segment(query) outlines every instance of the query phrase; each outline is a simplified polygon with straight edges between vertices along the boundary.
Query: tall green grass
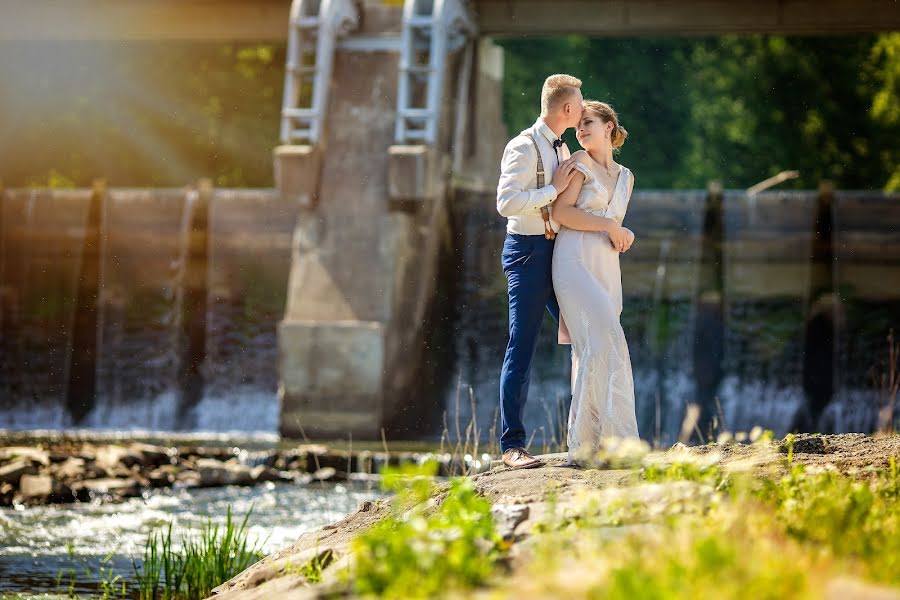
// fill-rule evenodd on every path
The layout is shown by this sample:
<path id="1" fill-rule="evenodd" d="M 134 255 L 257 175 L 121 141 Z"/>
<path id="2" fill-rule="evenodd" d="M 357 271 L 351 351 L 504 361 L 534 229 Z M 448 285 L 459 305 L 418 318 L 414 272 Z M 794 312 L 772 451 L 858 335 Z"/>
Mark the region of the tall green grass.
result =
<path id="1" fill-rule="evenodd" d="M 212 589 L 238 574 L 263 557 L 261 550 L 263 542 L 251 544 L 248 539 L 247 524 L 252 512 L 252 508 L 239 523 L 235 521 L 229 505 L 224 526 L 214 525 L 211 518 L 207 518 L 199 534 L 174 531 L 172 522 L 161 528 L 151 531 L 144 548 L 142 561 L 132 561 L 137 588 L 126 583 L 120 575 L 115 573 L 110 563 L 115 551 L 102 560 L 98 571 L 77 555 L 73 546 L 67 545 L 70 556 L 78 569 L 72 568 L 60 571 L 57 581 L 57 589 L 64 592 L 69 599 L 80 598 L 75 591 L 76 580 L 82 576 L 89 581 L 97 581 L 98 599 L 105 600 L 120 598 L 139 598 L 143 600 L 198 600 L 210 596 Z M 65 590 L 61 590 L 64 577 L 69 587 Z"/>
<path id="2" fill-rule="evenodd" d="M 213 588 L 233 577 L 262 558 L 261 543 L 250 545 L 246 528 L 252 508 L 239 524 L 234 520 L 229 505 L 223 529 L 208 519 L 199 535 L 186 534 L 178 536 L 182 541 L 182 548 L 178 550 L 173 542 L 173 526 L 170 522 L 165 529 L 154 531 L 147 540 L 141 565 L 133 562 L 140 600 L 200 600 L 209 596 Z"/>

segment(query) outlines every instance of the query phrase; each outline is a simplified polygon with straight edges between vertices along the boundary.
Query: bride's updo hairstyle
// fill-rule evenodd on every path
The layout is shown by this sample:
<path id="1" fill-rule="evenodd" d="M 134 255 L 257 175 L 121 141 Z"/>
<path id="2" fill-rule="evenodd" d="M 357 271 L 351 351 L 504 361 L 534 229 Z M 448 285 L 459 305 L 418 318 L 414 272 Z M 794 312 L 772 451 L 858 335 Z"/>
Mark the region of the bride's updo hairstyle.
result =
<path id="1" fill-rule="evenodd" d="M 599 118 L 605 123 L 612 122 L 614 126 L 611 132 L 611 145 L 613 149 L 620 149 L 628 136 L 628 132 L 619 123 L 618 116 L 613 107 L 604 102 L 593 100 L 585 100 L 582 107 L 587 111 Z"/>

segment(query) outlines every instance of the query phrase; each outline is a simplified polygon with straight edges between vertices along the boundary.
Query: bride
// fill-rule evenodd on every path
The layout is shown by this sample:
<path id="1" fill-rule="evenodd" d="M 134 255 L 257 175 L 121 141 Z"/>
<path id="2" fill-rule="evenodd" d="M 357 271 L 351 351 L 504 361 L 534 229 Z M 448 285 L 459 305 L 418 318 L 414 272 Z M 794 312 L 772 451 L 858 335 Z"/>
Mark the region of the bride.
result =
<path id="1" fill-rule="evenodd" d="M 552 262 L 553 285 L 560 305 L 560 343 L 571 343 L 573 358 L 573 397 L 568 420 L 568 444 L 570 465 L 591 459 L 599 449 L 601 440 L 611 437 L 637 437 L 633 381 L 628 346 L 619 320 L 622 309 L 622 290 L 619 253 L 629 250 L 635 235 L 621 225 L 633 190 L 634 177 L 630 170 L 613 161 L 613 152 L 622 146 L 627 136 L 626 130 L 619 125 L 617 113 L 606 102 L 584 101 L 582 117 L 575 136 L 584 149 L 574 154 L 576 173 L 570 184 L 559 196 L 553 206 L 553 218 L 563 226 L 557 237 Z"/>

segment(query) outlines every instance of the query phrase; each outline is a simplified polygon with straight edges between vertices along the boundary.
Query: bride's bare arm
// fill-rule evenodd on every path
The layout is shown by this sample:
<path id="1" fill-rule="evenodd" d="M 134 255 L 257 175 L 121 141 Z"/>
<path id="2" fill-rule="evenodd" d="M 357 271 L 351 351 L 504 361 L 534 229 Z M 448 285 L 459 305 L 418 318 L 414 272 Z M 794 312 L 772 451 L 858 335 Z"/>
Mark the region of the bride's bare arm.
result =
<path id="1" fill-rule="evenodd" d="M 605 217 L 593 215 L 574 206 L 582 188 L 585 178 L 584 174 L 576 170 L 573 178 L 563 192 L 559 194 L 552 206 L 552 218 L 562 225 L 570 229 L 582 231 L 604 231 L 609 232 L 617 230 L 620 226 L 613 220 Z"/>

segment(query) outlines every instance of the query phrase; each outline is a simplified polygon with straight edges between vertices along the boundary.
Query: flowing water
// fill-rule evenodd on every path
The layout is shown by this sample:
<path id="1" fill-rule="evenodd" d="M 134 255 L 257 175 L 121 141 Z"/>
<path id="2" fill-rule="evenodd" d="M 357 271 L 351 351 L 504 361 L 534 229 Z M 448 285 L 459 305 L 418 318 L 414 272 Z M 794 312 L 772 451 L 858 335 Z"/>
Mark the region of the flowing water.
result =
<path id="1" fill-rule="evenodd" d="M 217 190 L 208 205 L 186 190 L 124 190 L 111 192 L 101 211 L 92 213 L 90 192 L 6 191 L 0 203 L 0 430 L 85 430 L 88 435 L 154 435 L 164 441 L 174 432 L 216 436 L 234 445 L 238 436 L 255 436 L 271 444 L 278 427 L 277 325 L 283 313 L 296 211 L 270 190 Z M 811 409 L 818 431 L 872 431 L 879 410 L 876 378 L 887 354 L 886 333 L 900 327 L 900 252 L 896 197 L 861 193 L 840 195 L 832 212 L 834 232 L 824 251 L 816 240 L 821 225 L 814 192 L 771 194 L 752 199 L 731 193 L 711 219 L 705 192 L 643 192 L 635 194 L 626 224 L 639 233 L 634 249 L 622 258 L 625 304 L 622 319 L 633 362 L 641 436 L 666 446 L 676 439 L 687 403 L 698 402 L 715 413 L 718 429 L 747 430 L 757 424 L 783 434 Z M 253 488 L 159 491 L 119 504 L 81 504 L 0 511 L 0 592 L 52 592 L 59 572 L 72 567 L 65 545 L 94 564 L 113 550 L 115 569 L 127 579 L 151 528 L 169 520 L 197 531 L 207 514 L 221 524 L 228 504 L 241 517 L 252 505 L 251 532 L 267 552 L 291 543 L 300 533 L 339 519 L 378 490 L 350 485 L 270 485 Z M 449 262 L 446 321 L 429 347 L 441 349 L 426 357 L 436 385 L 423 398 L 447 419 L 404 434 L 420 441 L 439 440 L 445 425 L 451 437 L 472 423 L 481 442 L 496 440 L 499 373 L 507 338 L 506 282 L 498 263 L 505 229 L 489 194 L 459 194 L 452 203 L 456 248 Z M 569 394 L 569 349 L 556 343 L 553 319 L 546 318 L 535 361 L 524 419 L 536 449 L 557 450 L 563 440 Z M 99 277 L 95 321 L 80 322 L 76 313 L 91 264 Z M 95 374 L 89 399 L 72 393 L 83 368 Z M 98 250 L 87 243 L 99 224 L 103 226 Z"/>
<path id="2" fill-rule="evenodd" d="M 260 543 L 263 553 L 269 553 L 291 544 L 303 533 L 340 519 L 357 508 L 361 501 L 382 497 L 379 488 L 364 484 L 322 484 L 300 485 L 271 483 L 256 487 L 167 490 L 155 491 L 119 504 L 87 503 L 26 508 L 0 508 L 0 593 L 42 594 L 69 590 L 68 570 L 74 568 L 79 572 L 74 589 L 79 592 L 95 591 L 97 582 L 83 575 L 79 566 L 69 555 L 65 544 L 71 544 L 78 559 L 86 561 L 96 575 L 103 558 L 112 552 L 116 555 L 109 563 L 126 582 L 134 582 L 132 559 L 139 561 L 150 531 L 169 522 L 174 522 L 173 531 L 199 532 L 208 518 L 215 524 L 224 525 L 228 505 L 239 520 L 253 508 L 247 525 L 251 543 Z M 56 582 L 61 571 L 65 576 L 59 589 Z"/>
<path id="3" fill-rule="evenodd" d="M 756 424 L 782 435 L 795 427 L 824 432 L 873 431 L 882 399 L 872 377 L 883 371 L 888 354 L 887 334 L 900 328 L 900 217 L 892 208 L 897 198 L 862 192 L 837 193 L 834 208 L 833 255 L 825 266 L 827 294 L 818 295 L 813 247 L 817 227 L 817 194 L 810 192 L 775 193 L 749 200 L 740 193 L 728 192 L 714 222 L 720 239 L 708 246 L 707 196 L 701 192 L 635 192 L 625 224 L 639 233 L 633 249 L 621 258 L 624 299 L 621 321 L 628 341 L 634 373 L 639 428 L 643 438 L 665 446 L 676 442 L 688 403 L 699 403 L 715 415 L 714 431 L 748 431 Z M 494 430 L 496 438 L 499 376 L 507 339 L 506 281 L 498 264 L 506 225 L 496 215 L 490 194 L 462 194 L 454 199 L 457 262 L 456 325 L 452 336 L 456 357 L 450 385 L 442 391 L 452 433 L 455 423 L 476 422 L 483 435 Z M 536 355 L 523 419 L 537 449 L 558 449 L 565 436 L 571 373 L 568 347 L 556 344 L 555 322 L 546 315 Z M 833 392 L 821 406 L 813 406 L 812 426 L 798 421 L 814 402 L 804 384 L 810 376 L 832 381 Z M 834 339 L 826 345 L 815 341 L 810 323 L 823 306 L 834 327 Z M 805 364 L 808 354 L 825 351 L 825 362 Z M 699 309 L 711 297 L 713 313 Z"/>
<path id="4" fill-rule="evenodd" d="M 112 190 L 92 225 L 90 191 L 9 190 L 0 207 L 0 428 L 182 431 L 275 433 L 278 426 L 277 325 L 283 314 L 296 210 L 270 190 L 217 190 L 207 204 L 193 190 Z M 641 192 L 635 194 L 625 223 L 640 233 L 636 245 L 622 259 L 625 305 L 622 319 L 634 366 L 640 430 L 645 439 L 673 443 L 688 403 L 699 402 L 716 415 L 717 427 L 738 430 L 760 425 L 781 434 L 798 424 L 805 411 L 813 411 L 802 427 L 825 431 L 868 431 L 874 427 L 879 406 L 874 378 L 887 355 L 886 335 L 891 328 L 900 329 L 900 218 L 894 209 L 897 197 L 871 192 L 837 192 L 824 224 L 816 192 L 771 193 L 752 198 L 729 191 L 715 214 L 706 192 Z M 506 283 L 498 262 L 505 228 L 489 194 L 460 193 L 450 202 L 457 248 L 445 279 L 452 281 L 446 313 L 450 323 L 430 344 L 436 387 L 421 397 L 439 401 L 431 425 L 399 433 L 422 441 L 440 438 L 445 410 L 450 434 L 474 421 L 484 442 L 496 426 L 499 372 L 507 337 Z M 559 445 L 569 398 L 569 348 L 557 345 L 549 316 L 536 355 L 525 419 L 538 448 Z M 96 326 L 78 322 L 79 283 L 92 257 L 85 240 L 101 224 Z M 73 367 L 84 354 L 94 355 L 95 394 L 87 399 L 73 396 Z M 95 346 L 83 347 L 78 329 L 97 332 Z M 823 314 L 829 329 L 817 332 L 815 324 Z M 826 249 L 820 248 L 823 227 L 830 231 Z M 417 406 L 411 412 L 425 415 L 427 406 Z"/>

